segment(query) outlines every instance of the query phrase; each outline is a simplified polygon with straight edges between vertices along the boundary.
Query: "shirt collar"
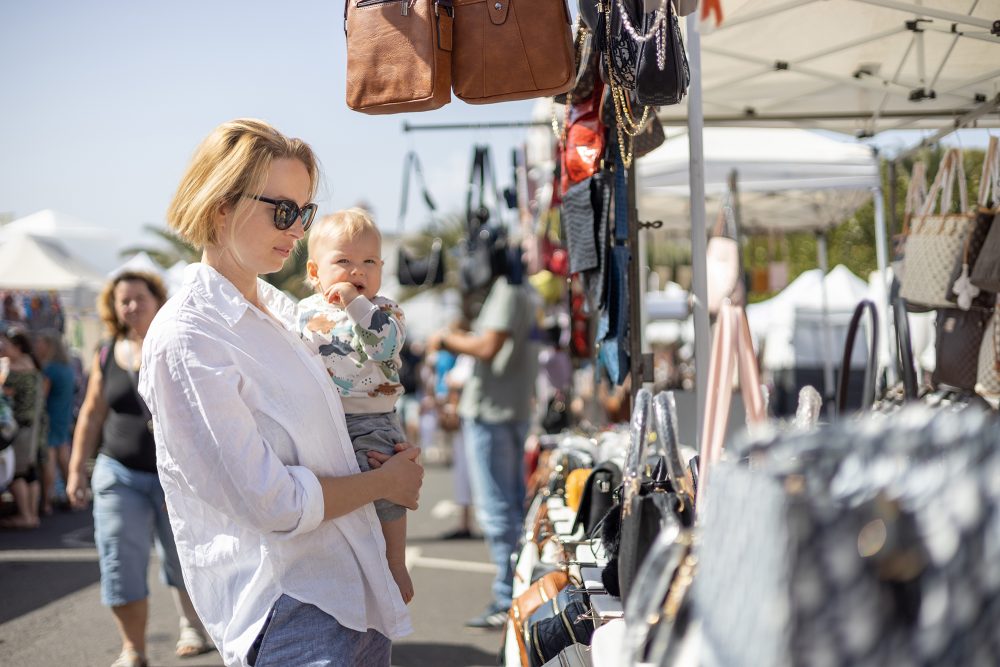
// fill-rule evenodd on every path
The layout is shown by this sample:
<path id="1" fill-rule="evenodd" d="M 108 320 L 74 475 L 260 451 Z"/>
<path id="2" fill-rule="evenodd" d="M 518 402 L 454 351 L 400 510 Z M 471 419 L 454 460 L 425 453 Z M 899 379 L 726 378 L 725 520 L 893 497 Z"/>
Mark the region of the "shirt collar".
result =
<path id="1" fill-rule="evenodd" d="M 211 266 L 200 262 L 190 264 L 184 271 L 184 284 L 201 295 L 218 311 L 230 327 L 234 327 L 250 307 L 250 303 L 228 279 Z M 294 326 L 296 312 L 295 303 L 275 287 L 258 278 L 257 283 L 258 293 L 260 300 L 274 316 L 281 320 L 286 327 Z"/>

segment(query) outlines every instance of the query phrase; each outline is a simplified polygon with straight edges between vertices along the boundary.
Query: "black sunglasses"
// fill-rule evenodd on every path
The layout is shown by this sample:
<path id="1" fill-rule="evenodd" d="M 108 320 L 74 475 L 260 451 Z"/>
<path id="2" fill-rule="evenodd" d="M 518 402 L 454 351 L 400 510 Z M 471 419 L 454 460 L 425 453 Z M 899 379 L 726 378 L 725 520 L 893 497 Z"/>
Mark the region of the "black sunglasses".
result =
<path id="1" fill-rule="evenodd" d="M 275 206 L 273 222 L 276 228 L 280 230 L 288 230 L 301 215 L 303 232 L 307 231 L 311 225 L 317 211 L 317 205 L 312 203 L 300 208 L 296 203 L 290 200 L 278 200 L 262 196 L 244 195 L 249 198 Z"/>

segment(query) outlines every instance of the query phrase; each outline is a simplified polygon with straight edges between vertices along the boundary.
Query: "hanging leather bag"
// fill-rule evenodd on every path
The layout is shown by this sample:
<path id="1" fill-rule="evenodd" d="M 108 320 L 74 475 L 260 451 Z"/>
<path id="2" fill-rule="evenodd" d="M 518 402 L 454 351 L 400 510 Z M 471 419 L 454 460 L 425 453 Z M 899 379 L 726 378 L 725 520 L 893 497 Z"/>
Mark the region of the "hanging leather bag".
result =
<path id="1" fill-rule="evenodd" d="M 690 72 L 686 53 L 677 17 L 671 0 L 661 0 L 660 8 L 652 12 L 646 12 L 642 17 L 642 33 L 644 37 L 640 47 L 636 69 L 636 83 L 635 92 L 639 105 L 664 106 L 679 104 L 686 94 L 690 80 Z"/>
<path id="2" fill-rule="evenodd" d="M 424 288 L 442 284 L 445 279 L 444 253 L 442 239 L 435 238 L 426 257 L 416 257 L 400 242 L 397 253 L 397 278 L 400 285 L 420 287 Z M 411 171 L 416 175 L 424 202 L 432 214 L 437 208 L 427 188 L 418 156 L 411 150 L 404 158 L 404 168 L 400 199 L 400 210 L 397 222 L 397 228 L 401 236 L 405 231 L 405 221 L 408 209 L 409 189 L 409 179 Z"/>
<path id="3" fill-rule="evenodd" d="M 727 236 L 727 226 L 732 227 L 736 225 L 732 217 L 732 210 L 727 198 L 722 205 L 712 236 L 708 241 L 706 251 L 707 297 L 707 305 L 709 313 L 714 315 L 718 312 L 724 300 L 728 299 L 734 304 L 742 304 L 745 299 L 745 288 L 741 279 L 741 265 L 738 241 L 734 238 L 735 234 Z"/>
<path id="4" fill-rule="evenodd" d="M 565 0 L 455 0 L 455 33 L 452 63 L 452 83 L 455 95 L 470 104 L 484 104 L 551 96 L 567 92 L 574 84 L 576 72 L 571 21 Z"/>
<path id="5" fill-rule="evenodd" d="M 983 255 L 982 251 L 992 229 L 997 211 L 999 190 L 998 173 L 1000 166 L 998 159 L 998 137 L 991 137 L 985 156 L 979 186 L 979 194 L 975 220 L 964 245 L 962 257 L 952 270 L 951 287 L 947 296 L 949 301 L 957 304 L 960 309 L 967 310 L 971 307 L 992 308 L 995 300 L 995 290 L 983 289 L 973 283 L 971 272 L 979 264 L 979 258 L 983 256 L 983 270 L 990 271 L 990 263 L 995 270 L 1000 261 L 1000 254 L 994 246 L 991 253 Z"/>
<path id="6" fill-rule="evenodd" d="M 981 179 L 979 187 L 980 191 L 978 215 L 980 221 L 992 213 L 994 221 L 975 262 L 971 269 L 970 282 L 984 291 L 996 293 L 1000 292 L 1000 225 L 995 221 L 1000 212 L 1000 138 L 991 137 L 984 165 L 990 165 L 990 179 Z M 991 203 L 991 207 L 987 208 L 987 203 Z"/>
<path id="7" fill-rule="evenodd" d="M 933 384 L 969 391 L 974 391 L 977 379 L 978 363 L 981 346 L 990 312 L 977 309 L 966 311 L 955 309 L 939 309 L 937 314 L 936 329 L 936 365 L 932 377 Z"/>
<path id="8" fill-rule="evenodd" d="M 346 99 L 350 109 L 370 114 L 384 114 L 433 110 L 450 102 L 451 92 L 453 10 L 450 0 L 345 0 L 345 30 L 347 45 Z"/>
<path id="9" fill-rule="evenodd" d="M 921 215 L 913 220 L 907 237 L 901 279 L 901 295 L 907 303 L 928 308 L 948 308 L 952 305 L 947 299 L 953 267 L 961 260 L 966 238 L 973 228 L 977 216 L 969 210 L 965 176 L 961 149 L 950 149 L 945 155 L 924 205 Z M 959 212 L 949 213 L 956 177 L 960 195 Z M 941 200 L 939 212 L 935 212 L 939 196 Z"/>
<path id="10" fill-rule="evenodd" d="M 489 286 L 494 278 L 506 274 L 508 262 L 506 229 L 502 225 L 497 211 L 495 221 L 491 221 L 492 214 L 486 202 L 487 186 L 491 188 L 497 204 L 499 199 L 489 146 L 479 145 L 474 148 L 473 164 L 469 182 L 466 211 L 468 235 L 462 245 L 459 272 L 460 289 L 465 293 L 475 292 Z"/>
<path id="11" fill-rule="evenodd" d="M 984 332 L 978 356 L 978 364 L 975 391 L 981 396 L 991 398 L 1000 398 L 1000 327 L 998 327 L 998 309 L 994 307 Z"/>

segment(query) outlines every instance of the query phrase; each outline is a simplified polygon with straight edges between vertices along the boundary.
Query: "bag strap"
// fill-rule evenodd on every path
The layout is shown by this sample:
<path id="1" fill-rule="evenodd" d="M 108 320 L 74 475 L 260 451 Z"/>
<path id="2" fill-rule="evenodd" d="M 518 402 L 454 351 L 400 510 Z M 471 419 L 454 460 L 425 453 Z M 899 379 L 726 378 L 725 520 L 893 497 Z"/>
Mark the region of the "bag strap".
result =
<path id="1" fill-rule="evenodd" d="M 653 401 L 653 409 L 656 428 L 656 438 L 663 451 L 671 481 L 676 491 L 683 492 L 689 497 L 693 499 L 695 495 L 693 481 L 681 457 L 677 428 L 678 420 L 674 392 L 664 391 L 656 395 Z"/>
<path id="2" fill-rule="evenodd" d="M 979 187 L 978 205 L 982 208 L 987 208 L 991 198 L 994 207 L 1000 207 L 1000 173 L 1000 160 L 998 160 L 998 140 L 997 136 L 991 136 L 988 145 L 983 164 Z"/>
<path id="3" fill-rule="evenodd" d="M 495 171 L 493 167 L 489 145 L 476 145 L 474 149 L 473 160 L 467 193 L 466 206 L 467 225 L 471 236 L 477 232 L 478 228 L 474 229 L 473 224 L 477 219 L 476 213 L 482 210 L 490 211 L 486 205 L 486 196 L 488 184 L 491 189 L 498 208 L 497 215 L 499 223 L 499 203 L 501 198 L 498 190 Z M 473 208 L 474 199 L 476 204 Z"/>
<path id="4" fill-rule="evenodd" d="M 733 305 L 727 298 L 720 307 L 717 318 L 709 369 L 707 393 L 708 399 L 703 427 L 700 458 L 700 477 L 699 488 L 704 488 L 709 468 L 721 457 L 727 429 L 733 389 L 732 381 L 737 370 L 748 425 L 760 424 L 766 421 L 766 411 L 761 387 L 760 376 L 746 315 L 742 307 Z"/>
<path id="5" fill-rule="evenodd" d="M 405 220 L 408 208 L 408 197 L 410 172 L 414 172 L 421 190 L 422 196 L 429 210 L 433 213 L 436 209 L 436 205 L 428 190 L 418 155 L 413 151 L 409 151 L 404 158 L 403 175 L 401 189 L 400 209 L 397 221 L 397 228 L 400 234 L 404 232 Z"/>
<path id="6" fill-rule="evenodd" d="M 849 380 L 851 373 L 851 359 L 857 334 L 861 323 L 861 319 L 866 311 L 869 313 L 872 332 L 868 357 L 866 363 L 861 409 L 866 410 L 874 404 L 875 396 L 875 380 L 878 364 L 878 314 L 874 303 L 870 300 L 864 299 L 856 307 L 849 325 L 837 390 L 837 401 L 836 406 L 838 415 L 843 415 L 846 409 Z"/>
<path id="7" fill-rule="evenodd" d="M 955 179 L 958 178 L 960 194 L 960 212 L 966 212 L 968 208 L 968 197 L 961 149 L 954 148 L 948 150 L 943 159 L 922 210 L 921 214 L 925 216 L 933 214 L 935 206 L 940 204 L 938 210 L 942 215 L 949 211 L 953 199 Z M 942 195 L 939 204 L 938 194 Z"/>
<path id="8" fill-rule="evenodd" d="M 642 465 L 645 460 L 645 451 L 649 433 L 651 394 L 647 389 L 643 388 L 637 392 L 630 422 L 630 442 L 626 457 L 623 473 L 623 485 L 622 508 L 631 507 L 631 500 L 638 494 L 641 481 L 641 473 Z"/>
<path id="9" fill-rule="evenodd" d="M 917 212 L 921 211 L 927 198 L 928 190 L 926 171 L 926 164 L 922 161 L 917 161 L 912 166 L 911 175 L 905 199 L 903 223 L 901 232 L 903 236 L 908 235 L 912 216 Z"/>

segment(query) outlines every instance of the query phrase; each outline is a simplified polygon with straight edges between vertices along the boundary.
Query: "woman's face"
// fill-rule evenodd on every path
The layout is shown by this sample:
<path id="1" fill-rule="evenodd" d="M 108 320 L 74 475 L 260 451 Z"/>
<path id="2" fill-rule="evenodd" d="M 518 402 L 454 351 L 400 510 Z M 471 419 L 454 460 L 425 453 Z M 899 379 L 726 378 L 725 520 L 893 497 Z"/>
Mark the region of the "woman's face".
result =
<path id="1" fill-rule="evenodd" d="M 123 280 L 116 285 L 113 292 L 115 314 L 118 320 L 130 331 L 137 331 L 144 336 L 160 305 L 146 283 L 141 280 Z"/>
<path id="2" fill-rule="evenodd" d="M 293 250 L 295 245 L 304 235 L 300 217 L 286 230 L 278 230 L 274 225 L 275 205 L 261 201 L 245 199 L 236 207 L 223 207 L 217 222 L 219 226 L 219 246 L 228 251 L 239 267 L 248 273 L 256 275 L 273 273 L 281 269 Z M 310 203 L 311 183 L 309 173 L 305 165 L 297 158 L 278 158 L 271 163 L 261 196 L 273 200 L 291 200 L 300 208 Z"/>
<path id="3" fill-rule="evenodd" d="M 5 336 L 0 335 L 0 357 L 7 357 L 13 361 L 19 359 L 22 354 L 20 349 L 9 339 Z"/>

